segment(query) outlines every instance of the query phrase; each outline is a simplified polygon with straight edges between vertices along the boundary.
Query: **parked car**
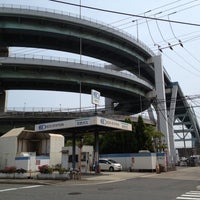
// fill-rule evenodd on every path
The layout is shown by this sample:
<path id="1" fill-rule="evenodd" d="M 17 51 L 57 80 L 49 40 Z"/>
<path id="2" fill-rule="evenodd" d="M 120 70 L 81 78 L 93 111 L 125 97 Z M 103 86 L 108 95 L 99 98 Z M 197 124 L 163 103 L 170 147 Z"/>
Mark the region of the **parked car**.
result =
<path id="1" fill-rule="evenodd" d="M 99 159 L 99 164 L 101 171 L 122 171 L 122 165 L 119 163 L 113 160 L 109 159 Z"/>
<path id="2" fill-rule="evenodd" d="M 179 162 L 179 166 L 187 166 L 188 164 L 187 165 L 188 161 L 188 158 L 184 157 L 181 157 Z"/>

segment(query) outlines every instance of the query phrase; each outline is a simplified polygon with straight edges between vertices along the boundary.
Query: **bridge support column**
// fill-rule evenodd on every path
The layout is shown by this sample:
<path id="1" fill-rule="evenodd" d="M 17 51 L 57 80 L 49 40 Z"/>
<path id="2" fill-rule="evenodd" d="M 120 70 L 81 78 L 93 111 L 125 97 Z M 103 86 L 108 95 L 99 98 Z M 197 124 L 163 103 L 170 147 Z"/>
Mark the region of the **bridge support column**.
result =
<path id="1" fill-rule="evenodd" d="M 9 53 L 9 48 L 7 47 L 0 47 L 0 57 L 8 57 Z"/>
<path id="2" fill-rule="evenodd" d="M 171 149 L 172 161 L 174 163 L 176 163 L 176 152 L 174 142 L 174 128 L 173 128 L 175 117 L 175 112 L 177 96 L 178 86 L 177 84 L 174 84 L 172 88 L 172 92 L 171 96 L 169 112 L 168 116 L 169 116 L 168 122 L 169 136 L 169 140 Z"/>
<path id="3" fill-rule="evenodd" d="M 0 90 L 0 112 L 5 112 L 7 108 L 7 92 L 2 90 Z"/>
<path id="4" fill-rule="evenodd" d="M 95 172 L 98 173 L 100 172 L 99 169 L 100 171 L 99 166 L 99 134 L 97 130 L 95 133 L 95 159 L 94 157 L 95 165 Z"/>
<path id="5" fill-rule="evenodd" d="M 153 114 L 153 110 L 152 107 L 149 107 L 147 111 L 148 111 L 148 114 L 151 121 L 155 124 L 156 124 L 156 120 Z"/>
<path id="6" fill-rule="evenodd" d="M 107 110 L 111 110 L 112 106 L 112 99 L 106 97 L 105 100 L 105 109 Z"/>
<path id="7" fill-rule="evenodd" d="M 74 133 L 72 136 L 72 168 L 74 172 L 76 168 L 76 137 Z"/>
<path id="8" fill-rule="evenodd" d="M 158 55 L 153 57 L 154 66 L 155 70 L 155 78 L 156 96 L 156 101 L 157 99 L 156 106 L 157 116 L 158 126 L 158 130 L 163 133 L 165 134 L 165 136 L 163 142 L 164 143 L 167 145 L 167 152 L 168 164 L 171 164 L 171 149 L 169 139 L 168 120 L 167 115 L 166 98 L 165 94 L 165 90 L 164 77 L 162 60 L 161 55 Z"/>
<path id="9" fill-rule="evenodd" d="M 5 112 L 7 108 L 7 91 L 6 91 L 1 88 L 0 89 L 0 112 Z M 8 57 L 9 53 L 9 48 L 7 47 L 0 47 L 0 57 Z"/>

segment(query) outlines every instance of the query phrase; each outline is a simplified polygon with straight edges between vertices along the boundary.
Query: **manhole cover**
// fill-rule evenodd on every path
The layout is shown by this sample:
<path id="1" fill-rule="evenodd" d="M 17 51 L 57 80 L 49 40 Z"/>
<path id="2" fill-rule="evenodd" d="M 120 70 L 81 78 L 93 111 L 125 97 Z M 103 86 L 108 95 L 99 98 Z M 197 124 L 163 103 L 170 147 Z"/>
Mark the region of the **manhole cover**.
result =
<path id="1" fill-rule="evenodd" d="M 68 193 L 68 195 L 80 195 L 82 193 L 78 192 L 70 192 L 72 193 Z"/>

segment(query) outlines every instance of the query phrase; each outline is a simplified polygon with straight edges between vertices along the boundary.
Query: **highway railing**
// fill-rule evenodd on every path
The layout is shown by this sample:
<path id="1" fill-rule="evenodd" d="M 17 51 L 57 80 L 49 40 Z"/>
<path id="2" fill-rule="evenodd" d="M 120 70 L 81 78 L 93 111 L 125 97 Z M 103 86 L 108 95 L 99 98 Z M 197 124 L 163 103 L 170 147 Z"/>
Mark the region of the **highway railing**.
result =
<path id="1" fill-rule="evenodd" d="M 110 24 L 105 23 L 101 21 L 84 16 L 83 16 L 79 14 L 72 13 L 61 10 L 59 10 L 48 8 L 32 6 L 27 5 L 7 4 L 0 4 L 0 7 L 5 8 L 5 9 L 8 8 L 14 9 L 27 10 L 38 12 L 44 12 L 49 13 L 56 14 L 64 16 L 68 16 L 83 20 L 85 20 L 89 22 L 94 23 L 97 25 L 99 25 L 99 28 L 103 28 L 104 26 L 104 29 L 108 30 L 109 28 L 114 30 L 115 31 L 116 31 L 126 38 L 130 40 L 134 43 L 141 47 L 153 56 L 154 54 L 154 52 L 143 42 L 139 40 L 135 37 L 129 33 Z"/>

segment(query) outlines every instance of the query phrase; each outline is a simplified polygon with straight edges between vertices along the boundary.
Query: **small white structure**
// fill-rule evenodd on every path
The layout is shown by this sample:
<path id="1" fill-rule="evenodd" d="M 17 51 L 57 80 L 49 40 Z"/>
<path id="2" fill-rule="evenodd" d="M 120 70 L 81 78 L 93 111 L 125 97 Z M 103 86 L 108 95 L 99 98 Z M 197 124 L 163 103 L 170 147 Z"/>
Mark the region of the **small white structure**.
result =
<path id="1" fill-rule="evenodd" d="M 62 135 L 47 133 L 38 133 L 33 131 L 25 130 L 22 128 L 16 128 L 11 130 L 2 136 L 0 138 L 0 170 L 8 166 L 15 166 L 18 168 L 22 168 L 28 170 L 34 170 L 32 171 L 38 170 L 38 166 L 46 164 L 52 165 L 61 164 L 61 155 L 62 157 L 61 151 L 64 144 L 64 138 Z"/>
<path id="2" fill-rule="evenodd" d="M 81 168 L 81 172 L 84 173 L 90 172 L 91 168 L 93 165 L 93 160 L 94 150 L 93 146 L 87 145 L 83 145 L 82 148 L 77 147 L 77 146 L 75 147 L 76 155 L 76 167 L 77 169 Z M 70 147 L 64 147 L 62 148 L 62 152 L 67 152 L 68 154 L 68 168 L 72 169 L 72 146 L 68 146 Z M 65 156 L 63 156 L 63 159 L 65 159 Z M 64 161 L 61 162 L 64 163 Z M 81 155 L 81 160 L 80 158 Z"/>
<path id="3" fill-rule="evenodd" d="M 63 147 L 62 150 L 62 157 L 61 164 L 62 168 L 67 169 L 69 169 L 69 162 L 68 164 L 69 160 L 69 153 L 68 149 L 65 148 L 67 147 Z"/>
<path id="4" fill-rule="evenodd" d="M 101 158 L 105 158 L 114 160 L 122 164 L 123 168 L 123 170 L 142 170 L 155 171 L 157 165 L 161 165 L 165 171 L 166 169 L 167 163 L 166 158 L 166 154 L 164 153 L 155 153 L 145 152 L 142 152 L 138 153 L 134 153 L 116 154 L 104 154 L 100 155 Z"/>
<path id="5" fill-rule="evenodd" d="M 15 165 L 17 169 L 25 169 L 31 171 L 29 170 L 33 171 L 37 171 L 38 170 L 36 166 L 37 166 L 36 163 L 37 163 L 36 160 L 36 156 L 35 152 L 25 152 L 23 153 L 24 152 L 20 153 L 20 155 L 15 157 L 15 163 L 14 167 Z"/>
<path id="6" fill-rule="evenodd" d="M 135 154 L 133 158 L 132 156 L 132 163 L 131 170 L 155 170 L 157 165 L 157 157 L 156 153 L 137 153 L 139 154 Z"/>

